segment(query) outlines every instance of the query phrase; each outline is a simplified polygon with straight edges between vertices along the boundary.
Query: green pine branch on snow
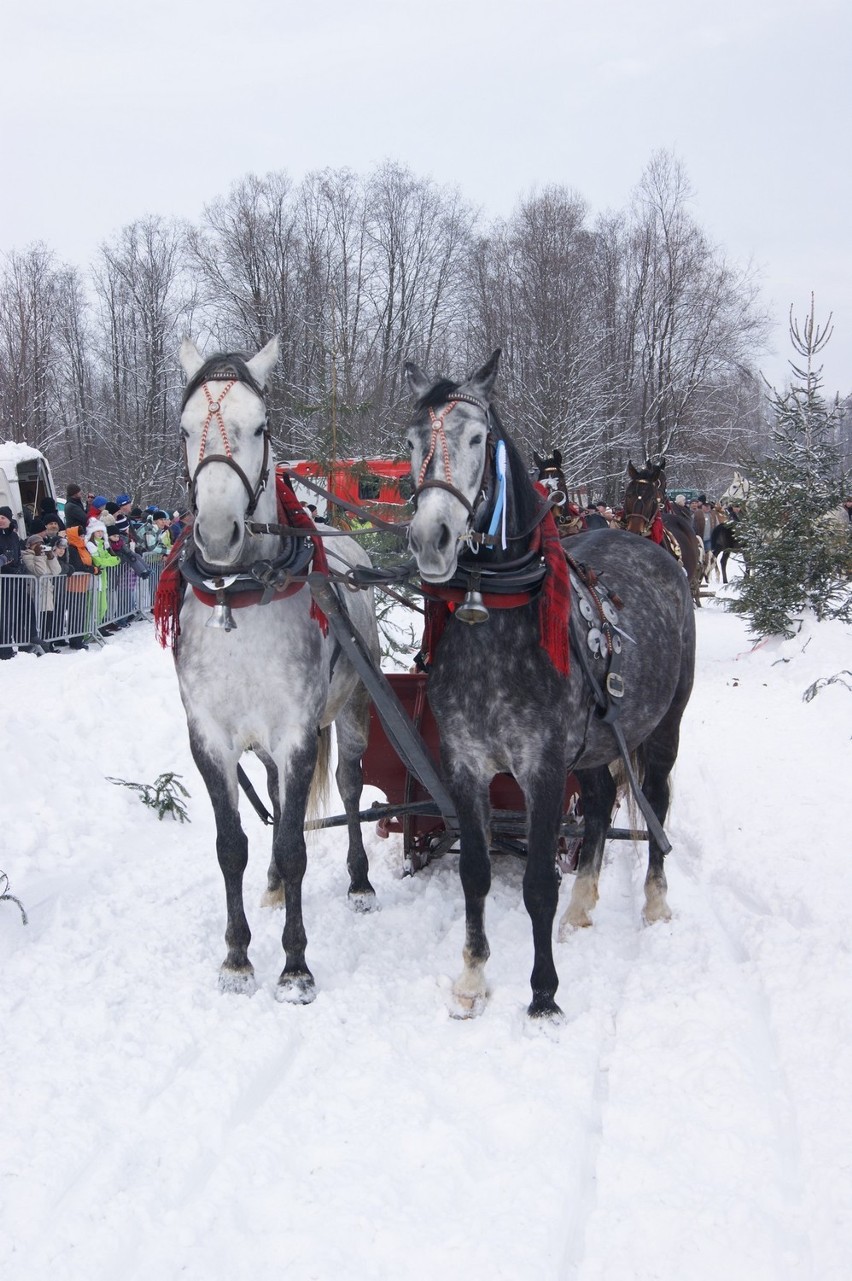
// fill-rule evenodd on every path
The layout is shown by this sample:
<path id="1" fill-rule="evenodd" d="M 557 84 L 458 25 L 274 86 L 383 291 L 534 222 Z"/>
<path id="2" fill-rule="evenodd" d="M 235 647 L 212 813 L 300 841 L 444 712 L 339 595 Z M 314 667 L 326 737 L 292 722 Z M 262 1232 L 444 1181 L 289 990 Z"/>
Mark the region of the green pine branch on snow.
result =
<path id="1" fill-rule="evenodd" d="M 142 803 L 155 810 L 160 821 L 167 815 L 181 822 L 190 822 L 188 811 L 180 797 L 190 798 L 188 790 L 178 780 L 183 777 L 173 772 L 167 772 L 158 776 L 153 785 L 132 782 L 107 776 L 107 780 L 114 784 L 126 787 L 137 792 Z"/>

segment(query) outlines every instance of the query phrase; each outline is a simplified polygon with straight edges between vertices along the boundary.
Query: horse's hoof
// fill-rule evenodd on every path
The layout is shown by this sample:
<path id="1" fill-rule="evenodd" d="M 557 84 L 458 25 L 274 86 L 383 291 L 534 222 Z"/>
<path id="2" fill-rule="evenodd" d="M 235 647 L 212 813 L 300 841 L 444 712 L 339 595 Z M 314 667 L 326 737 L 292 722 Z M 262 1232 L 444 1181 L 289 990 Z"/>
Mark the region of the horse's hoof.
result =
<path id="1" fill-rule="evenodd" d="M 484 1011 L 487 1001 L 487 996 L 486 992 L 468 993 L 460 992 L 454 989 L 448 1009 L 451 1018 L 458 1020 L 467 1020 L 479 1017 Z"/>
<path id="2" fill-rule="evenodd" d="M 546 1021 L 552 1025 L 560 1025 L 566 1022 L 565 1015 L 552 996 L 546 995 L 533 996 L 527 1012 L 530 1019 Z"/>
<path id="3" fill-rule="evenodd" d="M 367 891 L 348 891 L 347 904 L 353 912 L 359 914 L 368 914 L 380 910 L 380 904 L 379 904 L 374 890 L 371 889 Z"/>
<path id="4" fill-rule="evenodd" d="M 569 909 L 560 920 L 558 931 L 558 941 L 562 943 L 566 942 L 572 934 L 581 929 L 593 927 L 593 920 L 585 908 L 573 912 Z"/>
<path id="5" fill-rule="evenodd" d="M 316 989 L 313 977 L 310 973 L 290 974 L 284 972 L 279 979 L 275 993 L 276 1000 L 283 1003 L 306 1005 L 311 1003 L 316 998 Z"/>
<path id="6" fill-rule="evenodd" d="M 257 989 L 257 983 L 252 965 L 239 969 L 233 969 L 224 965 L 220 968 L 218 983 L 220 992 L 232 994 L 252 996 Z"/>
<path id="7" fill-rule="evenodd" d="M 279 908 L 284 907 L 286 902 L 284 887 L 282 883 L 278 888 L 274 889 L 268 887 L 263 893 L 260 904 L 262 908 Z"/>
<path id="8" fill-rule="evenodd" d="M 672 912 L 664 898 L 662 901 L 656 900 L 652 903 L 646 903 L 642 913 L 642 918 L 645 925 L 649 926 L 661 922 L 665 923 L 671 921 L 672 917 Z"/>

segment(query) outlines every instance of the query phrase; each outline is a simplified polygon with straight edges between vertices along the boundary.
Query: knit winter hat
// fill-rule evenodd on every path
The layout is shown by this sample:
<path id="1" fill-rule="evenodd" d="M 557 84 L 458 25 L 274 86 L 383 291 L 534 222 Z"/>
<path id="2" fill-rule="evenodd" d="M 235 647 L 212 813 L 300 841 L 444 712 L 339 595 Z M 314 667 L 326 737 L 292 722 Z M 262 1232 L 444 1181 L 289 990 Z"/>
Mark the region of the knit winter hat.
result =
<path id="1" fill-rule="evenodd" d="M 100 510 L 107 506 L 108 499 L 102 496 L 96 496 L 92 502 L 92 507 L 98 510 Z"/>
<path id="2" fill-rule="evenodd" d="M 14 519 L 11 507 L 6 506 L 2 506 L 0 509 L 0 515 L 5 516 L 8 520 L 13 521 Z"/>
<path id="3" fill-rule="evenodd" d="M 131 495 L 124 493 L 116 495 L 115 501 L 116 505 L 120 507 L 130 503 L 131 501 Z"/>

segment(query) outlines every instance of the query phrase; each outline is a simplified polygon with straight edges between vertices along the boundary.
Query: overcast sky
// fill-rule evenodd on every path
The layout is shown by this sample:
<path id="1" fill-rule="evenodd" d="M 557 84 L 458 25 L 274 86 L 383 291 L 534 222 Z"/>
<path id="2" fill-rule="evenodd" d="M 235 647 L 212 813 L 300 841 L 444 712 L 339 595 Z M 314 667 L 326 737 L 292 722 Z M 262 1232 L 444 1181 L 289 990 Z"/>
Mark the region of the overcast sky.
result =
<path id="1" fill-rule="evenodd" d="M 43 239 L 63 259 L 86 267 L 99 244 L 126 223 L 150 213 L 192 218 L 245 173 L 284 169 L 296 180 L 312 169 L 346 166 L 363 173 L 388 157 L 460 190 L 487 214 L 508 214 L 521 196 L 551 183 L 565 184 L 585 196 L 593 213 L 625 206 L 653 150 L 668 148 L 684 163 L 694 191 L 693 212 L 703 228 L 730 258 L 759 268 L 764 304 L 775 322 L 774 347 L 761 366 L 777 385 L 787 374 L 789 304 L 803 317 L 813 289 L 819 318 L 834 312 L 835 335 L 824 356 L 827 391 L 852 391 L 852 69 L 852 4 L 845 0 L 518 0 L 213 0 L 73 0 L 7 0 L 0 18 L 0 157 L 0 253 Z"/>

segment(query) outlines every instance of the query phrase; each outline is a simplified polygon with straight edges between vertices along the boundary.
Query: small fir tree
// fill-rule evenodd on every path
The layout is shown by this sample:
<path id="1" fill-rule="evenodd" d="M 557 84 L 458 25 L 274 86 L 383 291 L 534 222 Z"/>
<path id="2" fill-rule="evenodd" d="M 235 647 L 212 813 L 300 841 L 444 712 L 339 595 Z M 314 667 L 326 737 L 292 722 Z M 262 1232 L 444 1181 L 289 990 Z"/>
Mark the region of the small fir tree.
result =
<path id="1" fill-rule="evenodd" d="M 821 367 L 814 368 L 814 359 L 832 337 L 831 318 L 822 330 L 815 324 L 813 295 L 809 314 L 801 329 L 790 313 L 790 340 L 801 362 L 789 361 L 794 376 L 789 389 L 781 394 L 772 388 L 769 397 L 773 418 L 770 457 L 750 464 L 752 482 L 746 514 L 736 530 L 750 571 L 731 607 L 748 618 L 750 630 L 759 635 L 794 635 L 794 617 L 811 608 L 819 619 L 838 617 L 849 620 L 852 601 L 849 576 L 851 539 L 833 514 L 843 501 L 844 485 L 837 439 L 841 412 L 838 403 L 828 405 L 822 393 Z"/>

